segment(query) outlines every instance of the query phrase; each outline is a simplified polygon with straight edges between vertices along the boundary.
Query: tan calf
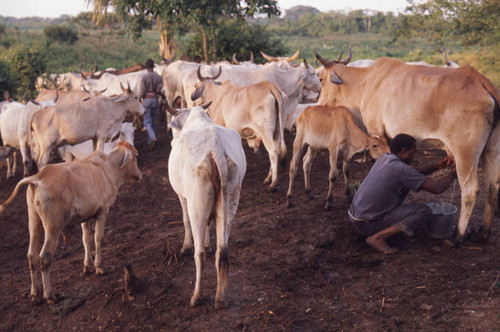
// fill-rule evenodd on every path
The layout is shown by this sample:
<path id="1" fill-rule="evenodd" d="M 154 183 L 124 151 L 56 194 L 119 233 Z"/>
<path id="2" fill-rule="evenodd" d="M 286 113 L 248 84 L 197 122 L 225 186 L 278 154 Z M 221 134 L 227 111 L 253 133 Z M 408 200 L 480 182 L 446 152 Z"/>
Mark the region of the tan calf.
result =
<path id="1" fill-rule="evenodd" d="M 32 300 L 38 300 L 40 286 L 36 270 L 41 269 L 43 288 L 43 296 L 50 304 L 56 300 L 51 286 L 50 275 L 50 269 L 59 239 L 60 233 L 67 234 L 74 225 L 82 224 L 83 236 L 83 243 L 85 248 L 84 273 L 90 269 L 90 233 L 87 222 L 96 219 L 95 236 L 95 269 L 97 274 L 103 274 L 102 265 L 101 249 L 105 223 L 111 205 L 115 202 L 119 187 L 130 176 L 140 179 L 142 174 L 137 165 L 137 150 L 128 143 L 120 142 L 114 150 L 108 154 L 97 151 L 84 160 L 69 163 L 51 164 L 46 166 L 37 174 L 26 178 L 20 181 L 7 201 L 0 206 L 0 214 L 17 194 L 22 185 L 28 184 L 27 195 L 30 241 L 28 253 L 28 257 L 32 283 L 31 290 Z M 43 247 L 40 245 L 44 237 Z"/>
<path id="2" fill-rule="evenodd" d="M 348 170 L 349 162 L 356 153 L 367 151 L 372 158 L 377 159 L 389 150 L 387 142 L 384 138 L 366 135 L 355 123 L 353 116 L 349 109 L 341 106 L 336 108 L 320 105 L 307 107 L 296 120 L 296 136 L 293 146 L 293 157 L 290 164 L 289 187 L 287 194 L 287 205 L 291 206 L 292 189 L 300 157 L 304 149 L 308 149 L 303 159 L 303 166 L 306 192 L 312 197 L 310 190 L 310 173 L 312 162 L 318 150 L 323 149 L 328 149 L 330 161 L 329 186 L 325 207 L 327 210 L 333 208 L 333 185 L 337 176 L 337 160 L 340 154 L 343 160 L 343 170 L 345 186 L 345 194 L 351 199 L 348 183 Z"/>

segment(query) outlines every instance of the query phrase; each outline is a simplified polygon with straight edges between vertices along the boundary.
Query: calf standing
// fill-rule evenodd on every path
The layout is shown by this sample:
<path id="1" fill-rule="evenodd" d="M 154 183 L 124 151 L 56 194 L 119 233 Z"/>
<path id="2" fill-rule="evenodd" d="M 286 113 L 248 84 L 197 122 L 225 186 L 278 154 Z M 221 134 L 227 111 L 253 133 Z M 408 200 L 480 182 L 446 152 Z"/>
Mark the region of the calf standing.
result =
<path id="1" fill-rule="evenodd" d="M 386 140 L 375 136 L 367 136 L 355 123 L 351 111 L 345 107 L 331 107 L 323 105 L 309 106 L 301 113 L 296 122 L 296 135 L 293 146 L 293 156 L 290 166 L 289 176 L 290 180 L 287 195 L 287 205 L 291 206 L 292 189 L 297 170 L 300 156 L 307 147 L 307 152 L 303 159 L 303 166 L 306 192 L 312 197 L 310 190 L 310 173 L 312 162 L 318 150 L 323 149 L 328 149 L 330 162 L 329 187 L 325 206 L 327 210 L 333 208 L 333 187 L 337 174 L 337 159 L 340 154 L 343 158 L 343 170 L 345 185 L 345 193 L 351 200 L 348 182 L 348 170 L 349 162 L 355 154 L 359 152 L 368 151 L 372 158 L 377 159 L 385 153 L 390 151 Z"/>
<path id="2" fill-rule="evenodd" d="M 215 262 L 217 273 L 217 290 L 215 300 L 215 308 L 222 308 L 227 306 L 225 299 L 225 289 L 227 282 L 228 256 L 227 245 L 232 222 L 237 211 L 242 181 L 246 171 L 246 161 L 244 152 L 240 142 L 240 137 L 237 131 L 214 124 L 201 107 L 195 107 L 191 110 L 181 111 L 170 111 L 174 117 L 169 125 L 173 130 L 172 149 L 169 158 L 168 166 L 170 183 L 180 199 L 183 212 L 183 220 L 185 228 L 185 236 L 181 253 L 193 247 L 194 238 L 194 256 L 196 268 L 196 280 L 195 289 L 190 301 L 191 307 L 199 304 L 201 293 L 201 276 L 206 257 L 205 250 L 205 237 L 210 220 L 215 219 L 217 247 L 215 257 Z"/>
<path id="3" fill-rule="evenodd" d="M 50 269 L 59 238 L 60 233 L 67 234 L 73 226 L 82 223 L 83 235 L 83 243 L 85 248 L 84 273 L 90 268 L 90 237 L 87 222 L 92 219 L 96 219 L 95 236 L 95 265 L 96 273 L 103 274 L 101 266 L 101 247 L 106 219 L 110 208 L 116 199 L 119 187 L 129 175 L 141 179 L 142 174 L 137 165 L 137 150 L 129 144 L 124 142 L 119 142 L 114 150 L 108 154 L 97 151 L 84 160 L 69 163 L 51 164 L 46 166 L 38 173 L 20 181 L 7 201 L 0 206 L 0 214 L 17 194 L 22 185 L 29 184 L 27 191 L 30 242 L 28 256 L 32 284 L 31 289 L 32 300 L 38 300 L 39 282 L 36 271 L 41 268 L 43 288 L 43 297 L 50 303 L 54 303 L 55 299 L 51 286 L 50 275 Z M 45 231 L 43 247 L 40 245 Z"/>

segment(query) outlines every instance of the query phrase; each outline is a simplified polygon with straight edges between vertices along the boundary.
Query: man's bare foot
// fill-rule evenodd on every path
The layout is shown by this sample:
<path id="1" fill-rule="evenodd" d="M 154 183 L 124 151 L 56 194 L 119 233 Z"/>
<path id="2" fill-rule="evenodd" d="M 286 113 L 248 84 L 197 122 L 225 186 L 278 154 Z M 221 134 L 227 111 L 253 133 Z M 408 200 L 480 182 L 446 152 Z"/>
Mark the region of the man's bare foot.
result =
<path id="1" fill-rule="evenodd" d="M 373 236 L 371 236 L 366 238 L 365 242 L 372 247 L 378 251 L 385 254 L 393 254 L 397 252 L 399 248 L 394 248 L 389 246 L 384 239 L 377 238 Z"/>

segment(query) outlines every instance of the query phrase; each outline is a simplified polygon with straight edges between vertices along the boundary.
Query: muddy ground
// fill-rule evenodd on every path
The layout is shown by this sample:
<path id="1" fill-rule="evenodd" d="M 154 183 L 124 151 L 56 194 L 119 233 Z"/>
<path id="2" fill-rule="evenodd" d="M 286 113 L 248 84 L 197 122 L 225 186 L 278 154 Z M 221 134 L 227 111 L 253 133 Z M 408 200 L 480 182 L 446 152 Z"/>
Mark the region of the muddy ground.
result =
<path id="1" fill-rule="evenodd" d="M 65 300 L 60 305 L 32 304 L 29 298 L 30 279 L 26 255 L 28 247 L 27 212 L 24 189 L 0 218 L 0 331 L 7 331 L 250 331 L 500 331 L 500 255 L 499 220 L 495 218 L 491 239 L 486 243 L 464 242 L 457 247 L 448 247 L 439 240 L 420 234 L 408 239 L 402 236 L 391 239 L 390 244 L 401 248 L 397 255 L 387 256 L 374 252 L 354 230 L 347 219 L 348 204 L 343 194 L 343 179 L 338 180 L 333 211 L 322 211 L 327 189 L 328 164 L 326 152 L 318 155 L 312 169 L 312 183 L 315 200 L 309 200 L 303 192 L 302 171 L 296 183 L 293 209 L 285 206 L 285 195 L 288 184 L 288 166 L 281 169 L 277 191 L 270 194 L 262 183 L 269 166 L 266 152 L 255 154 L 245 147 L 248 165 L 238 211 L 229 240 L 229 261 L 228 308 L 217 310 L 213 307 L 216 287 L 213 252 L 207 255 L 207 264 L 203 276 L 204 300 L 200 306 L 191 309 L 189 302 L 194 286 L 195 269 L 193 257 L 178 258 L 183 236 L 182 216 L 180 204 L 168 181 L 167 161 L 170 150 L 170 140 L 164 125 L 160 125 L 158 145 L 153 152 L 145 148 L 146 134 L 142 132 L 136 135 L 140 167 L 145 175 L 142 181 L 124 183 L 109 215 L 106 227 L 103 259 L 105 276 L 83 276 L 83 249 L 80 229 L 76 229 L 67 246 L 60 241 L 52 271 L 52 284 Z M 136 279 L 135 299 L 129 299 L 124 291 L 124 263 L 130 264 Z M 450 201 L 452 188 L 440 196 L 424 193 L 411 193 L 406 202 Z M 20 178 L 20 171 L 14 179 L 6 180 L 2 168 L 0 201 L 5 201 Z M 470 223 L 472 229 L 479 227 L 484 203 L 483 190 Z M 351 175 L 352 180 L 360 180 L 368 173 L 369 165 L 353 165 Z M 436 153 L 428 155 L 419 154 L 416 163 L 420 164 L 437 160 L 440 156 Z M 287 145 L 291 151 L 292 136 L 286 133 Z M 458 185 L 453 202 L 459 206 Z"/>

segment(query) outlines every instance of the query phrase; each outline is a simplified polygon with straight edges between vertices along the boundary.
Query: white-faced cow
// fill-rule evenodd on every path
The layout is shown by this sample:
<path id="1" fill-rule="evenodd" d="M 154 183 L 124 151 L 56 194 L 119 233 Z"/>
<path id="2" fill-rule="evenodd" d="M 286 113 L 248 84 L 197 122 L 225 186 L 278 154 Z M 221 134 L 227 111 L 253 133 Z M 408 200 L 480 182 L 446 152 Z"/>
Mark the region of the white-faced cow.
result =
<path id="1" fill-rule="evenodd" d="M 457 68 L 446 68 L 408 65 L 401 61 L 387 58 L 379 58 L 371 68 L 353 68 L 346 66 L 346 61 L 328 61 L 315 52 L 316 57 L 324 66 L 321 95 L 318 103 L 333 106 L 344 105 L 350 109 L 362 120 L 369 134 L 391 138 L 402 132 L 414 136 L 419 143 L 431 140 L 444 146 L 455 159 L 458 178 L 462 190 L 461 201 L 461 211 L 458 223 L 458 239 L 463 238 L 479 191 L 478 165 L 480 158 L 483 163 L 483 171 L 487 197 L 481 236 L 488 237 L 491 229 L 491 224 L 497 203 L 497 195 L 500 183 L 500 126 L 498 126 L 500 94 L 499 90 L 485 76 L 468 66 Z"/>
<path id="2" fill-rule="evenodd" d="M 201 277 L 206 258 L 205 249 L 205 239 L 210 221 L 215 218 L 217 248 L 215 256 L 215 264 L 217 272 L 217 288 L 215 300 L 215 308 L 226 308 L 225 289 L 227 284 L 228 262 L 228 240 L 232 224 L 237 210 L 242 182 L 246 171 L 246 159 L 237 131 L 214 124 L 202 108 L 197 106 L 191 109 L 177 111 L 171 110 L 173 117 L 169 125 L 173 131 L 172 149 L 168 160 L 169 179 L 172 186 L 179 198 L 182 206 L 185 235 L 181 253 L 193 247 L 194 238 L 194 256 L 196 267 L 196 280 L 194 292 L 190 301 L 191 307 L 199 304 L 201 293 Z"/>

